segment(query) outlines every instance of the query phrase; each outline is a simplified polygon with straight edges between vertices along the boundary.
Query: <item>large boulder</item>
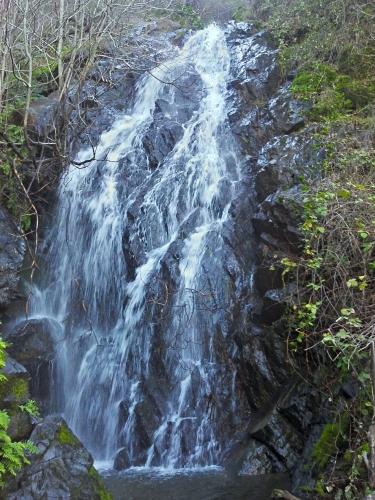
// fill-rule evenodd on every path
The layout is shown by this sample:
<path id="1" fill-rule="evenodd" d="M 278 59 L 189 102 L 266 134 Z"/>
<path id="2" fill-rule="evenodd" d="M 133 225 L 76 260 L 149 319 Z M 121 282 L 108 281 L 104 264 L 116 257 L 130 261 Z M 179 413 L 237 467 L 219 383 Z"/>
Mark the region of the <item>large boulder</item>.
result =
<path id="1" fill-rule="evenodd" d="M 25 244 L 21 234 L 8 212 L 4 208 L 0 208 L 0 310 L 6 308 L 12 299 L 14 299 L 17 293 L 17 288 L 19 280 L 19 275 L 25 251 Z"/>
<path id="2" fill-rule="evenodd" d="M 38 319 L 32 319 L 20 322 L 6 338 L 8 344 L 7 352 L 21 364 L 39 364 L 54 359 L 54 345 L 51 333 L 51 327 L 48 320 Z"/>
<path id="3" fill-rule="evenodd" d="M 106 489 L 100 476 L 93 466 L 93 458 L 69 428 L 63 418 L 59 416 L 49 416 L 36 426 L 30 438 L 38 449 L 40 453 L 29 457 L 31 463 L 20 471 L 16 478 L 10 481 L 3 492 L 1 498 L 8 500 L 38 500 L 42 499 L 49 500 L 111 500 L 111 495 Z"/>

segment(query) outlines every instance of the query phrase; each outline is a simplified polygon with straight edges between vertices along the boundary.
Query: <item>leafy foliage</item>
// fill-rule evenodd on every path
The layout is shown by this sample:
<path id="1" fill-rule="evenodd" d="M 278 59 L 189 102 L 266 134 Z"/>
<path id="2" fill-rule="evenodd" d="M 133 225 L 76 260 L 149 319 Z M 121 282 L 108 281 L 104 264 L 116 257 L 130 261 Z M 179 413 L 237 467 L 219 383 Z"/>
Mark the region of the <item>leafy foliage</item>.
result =
<path id="1" fill-rule="evenodd" d="M 33 400 L 29 400 L 23 405 L 19 405 L 19 408 L 23 411 L 24 411 L 30 415 L 37 418 L 40 417 L 39 409 L 35 401 Z"/>
<path id="2" fill-rule="evenodd" d="M 6 411 L 0 411 L 0 487 L 4 486 L 4 481 L 7 473 L 14 475 L 21 469 L 23 465 L 31 463 L 27 457 L 27 453 L 38 453 L 39 451 L 31 441 L 21 442 L 13 442 L 7 433 L 10 421 L 10 418 Z M 0 369 L 4 368 L 5 364 L 5 349 L 7 345 L 0 337 Z M 34 416 L 37 409 L 35 402 L 30 401 L 21 409 L 24 409 L 30 413 L 32 409 Z M 3 381 L 7 378 L 2 374 L 0 374 L 0 380 Z"/>
<path id="3" fill-rule="evenodd" d="M 313 185 L 305 185 L 300 196 L 301 232 L 303 239 L 303 250 L 299 256 L 284 257 L 277 263 L 283 267 L 283 274 L 295 280 L 298 290 L 290 296 L 288 313 L 284 319 L 289 335 L 289 348 L 299 352 L 320 371 L 323 394 L 330 401 L 332 412 L 343 416 L 341 420 L 327 426 L 314 448 L 312 461 L 318 464 L 320 474 L 319 487 L 327 493 L 327 489 L 338 498 L 361 498 L 366 485 L 367 475 L 363 457 L 367 443 L 367 430 L 374 415 L 374 398 L 370 381 L 370 350 L 375 341 L 374 299 L 375 291 L 375 157 L 373 146 L 373 132 L 366 130 L 367 121 L 339 125 L 333 121 L 328 132 L 325 127 L 320 138 L 326 149 L 327 158 L 324 167 L 325 178 Z M 338 394 L 337 385 L 350 380 L 359 387 L 358 395 L 345 402 Z M 330 469 L 332 463 L 336 465 L 336 474 Z M 337 436 L 335 440 L 326 437 L 333 433 Z M 337 458 L 346 456 L 345 460 Z"/>
<path id="4" fill-rule="evenodd" d="M 272 264 L 275 269 L 281 266 L 284 282 L 294 280 L 297 286 L 288 303 L 288 311 L 282 321 L 288 335 L 288 347 L 301 354 L 311 372 L 318 371 L 323 398 L 332 412 L 333 423 L 328 424 L 314 448 L 312 459 L 318 470 L 315 498 L 323 496 L 338 499 L 362 498 L 366 488 L 367 474 L 363 458 L 367 448 L 367 430 L 374 416 L 375 401 L 370 376 L 370 350 L 375 341 L 374 299 L 375 295 L 375 75 L 375 4 L 361 0 L 281 0 L 276 3 L 271 0 L 251 0 L 237 12 L 237 20 L 254 20 L 262 27 L 270 30 L 279 46 L 283 75 L 292 78 L 291 90 L 298 98 L 309 100 L 313 105 L 309 113 L 310 121 L 319 122 L 315 126 L 317 147 L 324 152 L 324 162 L 321 181 L 302 186 L 299 202 L 303 248 L 299 255 L 284 256 Z M 338 384 L 349 381 L 358 387 L 356 395 L 346 400 L 339 395 Z"/>
<path id="5" fill-rule="evenodd" d="M 296 70 L 297 74 L 291 89 L 301 97 L 311 99 L 315 105 L 311 113 L 311 119 L 322 120 L 337 118 L 340 114 L 363 108 L 374 102 L 375 98 L 374 64 L 375 60 L 375 5 L 361 0 L 353 2 L 346 0 L 281 0 L 276 3 L 271 0 L 251 0 L 245 8 L 239 9 L 235 15 L 236 20 L 256 20 L 261 26 L 270 30 L 279 44 L 280 52 L 280 59 L 285 75 L 291 70 Z"/>
<path id="6" fill-rule="evenodd" d="M 175 21 L 179 22 L 183 27 L 193 29 L 203 29 L 204 25 L 203 21 L 199 13 L 191 6 L 183 4 L 178 4 L 172 17 Z"/>
<path id="7" fill-rule="evenodd" d="M 10 420 L 9 417 L 5 411 L 0 411 L 0 486 L 4 486 L 4 476 L 8 473 L 15 475 L 19 469 L 21 469 L 24 464 L 29 464 L 30 462 L 25 453 L 27 452 L 32 453 L 38 453 L 39 451 L 31 441 L 23 442 L 12 442 L 6 431 L 9 425 Z"/>

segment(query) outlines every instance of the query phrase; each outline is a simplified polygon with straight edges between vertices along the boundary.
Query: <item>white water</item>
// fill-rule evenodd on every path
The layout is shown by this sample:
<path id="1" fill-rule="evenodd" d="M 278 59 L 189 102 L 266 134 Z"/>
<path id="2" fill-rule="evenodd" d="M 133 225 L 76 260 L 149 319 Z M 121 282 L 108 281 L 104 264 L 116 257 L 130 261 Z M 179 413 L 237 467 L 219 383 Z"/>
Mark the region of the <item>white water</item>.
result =
<path id="1" fill-rule="evenodd" d="M 235 195 L 239 174 L 226 117 L 226 89 L 230 63 L 223 33 L 217 26 L 211 26 L 193 36 L 171 64 L 155 70 L 156 79 L 148 74 L 138 82 L 136 102 L 128 114 L 115 121 L 111 129 L 103 133 L 96 151 L 96 160 L 83 169 L 71 167 L 62 181 L 54 228 L 49 236 L 49 260 L 51 270 L 44 280 L 45 285 L 35 292 L 32 308 L 32 316 L 53 318 L 61 323 L 61 331 L 57 333 L 59 388 L 53 408 L 63 413 L 73 430 L 99 461 L 112 461 L 119 448 L 125 448 L 131 460 L 142 455 L 141 463 L 150 466 L 155 464 L 170 468 L 185 466 L 210 465 L 217 463 L 224 442 L 217 437 L 221 430 L 215 421 L 220 412 L 214 398 L 222 389 L 213 347 L 214 298 L 204 272 L 203 259 L 216 259 L 222 244 L 221 230 L 227 218 L 231 201 Z M 154 172 L 141 162 L 144 157 L 142 139 L 152 121 L 156 100 L 162 98 L 173 105 L 181 90 L 159 80 L 169 78 L 184 71 L 199 75 L 202 92 L 191 97 L 198 101 L 198 108 L 184 125 L 184 135 L 162 164 Z M 126 264 L 122 248 L 124 227 L 132 225 L 131 243 L 140 248 L 134 281 L 126 282 Z M 175 242 L 179 245 L 179 257 L 174 263 L 178 284 L 171 284 L 160 279 L 163 263 Z M 164 347 L 159 377 L 155 381 L 155 351 L 157 345 Z M 139 424 L 142 403 L 150 400 L 159 408 L 154 415 L 143 413 Z M 162 334 L 149 310 L 160 311 Z M 89 159 L 92 154 L 91 148 L 78 154 L 77 162 Z M 229 389 L 235 391 L 234 375 L 230 374 Z M 147 433 L 149 441 L 139 437 L 141 426 Z M 134 209 L 137 215 L 134 222 L 128 218 Z M 230 411 L 235 414 L 234 394 Z M 167 294 L 171 305 L 163 307 Z"/>

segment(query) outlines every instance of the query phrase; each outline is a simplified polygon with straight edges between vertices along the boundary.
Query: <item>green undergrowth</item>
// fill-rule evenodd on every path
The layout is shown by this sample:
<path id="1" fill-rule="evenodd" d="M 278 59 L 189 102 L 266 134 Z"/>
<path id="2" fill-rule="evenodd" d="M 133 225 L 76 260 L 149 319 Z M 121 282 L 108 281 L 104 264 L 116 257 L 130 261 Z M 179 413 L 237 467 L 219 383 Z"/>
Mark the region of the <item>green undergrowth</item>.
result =
<path id="1" fill-rule="evenodd" d="M 311 456 L 312 461 L 311 466 L 316 465 L 318 469 L 320 473 L 327 464 L 329 460 L 341 450 L 343 450 L 347 444 L 347 432 L 349 428 L 349 422 L 348 415 L 344 413 L 342 421 L 326 424 L 318 441 L 314 444 Z"/>
<path id="2" fill-rule="evenodd" d="M 375 405 L 371 380 L 370 354 L 375 338 L 375 195 L 375 141 L 372 117 L 363 114 L 347 119 L 334 120 L 316 128 L 316 148 L 325 151 L 321 181 L 303 185 L 296 205 L 301 221 L 302 248 L 299 255 L 276 256 L 275 268 L 281 264 L 284 282 L 295 281 L 297 288 L 287 301 L 287 312 L 282 321 L 287 337 L 289 349 L 307 361 L 310 372 L 318 371 L 323 399 L 333 417 L 333 422 L 327 425 L 313 449 L 311 460 L 317 481 L 315 497 L 336 498 L 358 499 L 362 497 L 367 485 L 367 472 L 363 461 L 368 448 L 367 432 L 374 416 Z M 351 396 L 343 396 L 341 386 L 350 383 L 353 388 Z"/>
<path id="3" fill-rule="evenodd" d="M 375 4 L 358 0 L 354 2 L 347 0 L 281 0 L 276 3 L 271 0 L 251 0 L 246 7 L 239 9 L 234 16 L 236 20 L 254 21 L 259 27 L 269 29 L 280 49 L 279 59 L 284 77 L 292 70 L 296 73 L 291 89 L 300 98 L 311 100 L 314 105 L 310 113 L 310 119 L 317 121 L 325 121 L 335 119 L 348 113 L 356 112 L 368 106 L 373 107 L 375 96 Z"/>
<path id="4" fill-rule="evenodd" d="M 313 448 L 308 466 L 317 482 L 313 491 L 308 492 L 309 498 L 362 499 L 367 489 L 366 455 L 369 451 L 367 433 L 375 414 L 374 388 L 371 383 L 371 347 L 375 342 L 375 25 L 375 4 L 360 1 L 282 0 L 276 4 L 270 0 L 251 0 L 244 9 L 237 11 L 238 20 L 255 20 L 258 26 L 270 30 L 279 47 L 279 60 L 284 78 L 294 72 L 290 91 L 298 98 L 313 103 L 306 119 L 314 134 L 316 153 L 320 152 L 321 181 L 302 185 L 299 199 L 295 200 L 295 208 L 300 218 L 301 249 L 298 255 L 276 254 L 273 269 L 282 269 L 283 283 L 293 282 L 297 285 L 287 302 L 287 310 L 280 323 L 286 334 L 289 352 L 303 360 L 311 374 L 318 374 L 323 410 L 330 412 L 331 417 Z M 347 383 L 351 386 L 350 397 L 343 389 Z"/>
<path id="5" fill-rule="evenodd" d="M 4 486 L 7 475 L 16 475 L 19 470 L 25 465 L 29 464 L 30 460 L 27 458 L 27 454 L 34 454 L 40 452 L 31 441 L 19 442 L 11 439 L 7 432 L 10 422 L 10 416 L 6 410 L 0 410 L 0 487 Z M 8 389 L 12 391 L 12 395 L 15 400 L 16 406 L 21 398 L 25 396 L 27 392 L 27 386 L 25 381 L 16 379 Z M 7 344 L 0 339 L 0 369 L 4 368 L 5 364 L 5 349 Z M 23 410 L 27 406 L 29 413 L 37 414 L 37 410 L 34 402 L 29 401 L 24 407 L 18 407 L 18 410 Z M 0 383 L 3 389 L 7 383 L 7 378 L 0 372 Z"/>
<path id="6" fill-rule="evenodd" d="M 183 4 L 178 4 L 175 8 L 172 16 L 172 20 L 180 23 L 183 28 L 190 29 L 194 29 L 198 30 L 204 28 L 204 23 L 199 13 L 191 6 Z"/>

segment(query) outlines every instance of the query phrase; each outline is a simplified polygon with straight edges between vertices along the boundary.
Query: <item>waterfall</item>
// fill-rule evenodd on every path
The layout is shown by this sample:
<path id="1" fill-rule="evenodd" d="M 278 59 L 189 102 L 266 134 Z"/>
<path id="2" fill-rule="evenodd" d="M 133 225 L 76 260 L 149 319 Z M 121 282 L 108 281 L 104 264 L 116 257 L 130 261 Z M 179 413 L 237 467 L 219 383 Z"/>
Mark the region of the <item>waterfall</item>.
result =
<path id="1" fill-rule="evenodd" d="M 238 190 L 240 172 L 226 114 L 227 84 L 231 67 L 223 31 L 218 26 L 210 26 L 192 36 L 172 61 L 143 76 L 137 83 L 137 98 L 124 116 L 116 119 L 110 129 L 102 133 L 93 161 L 85 168 L 70 167 L 61 180 L 53 227 L 47 237 L 48 263 L 40 289 L 35 291 L 31 309 L 33 317 L 50 317 L 62 326 L 56 334 L 58 391 L 51 410 L 62 412 L 73 430 L 98 460 L 113 460 L 117 454 L 118 466 L 142 465 L 174 468 L 217 464 L 225 444 L 225 425 L 235 420 L 235 373 L 224 373 L 217 346 L 226 336 L 220 329 L 227 277 L 222 272 L 223 235 L 231 204 Z M 145 137 L 159 126 L 154 121 L 162 106 L 163 118 L 174 123 L 177 131 L 175 144 L 163 159 L 151 162 Z M 77 162 L 91 159 L 92 148 L 79 152 Z"/>

